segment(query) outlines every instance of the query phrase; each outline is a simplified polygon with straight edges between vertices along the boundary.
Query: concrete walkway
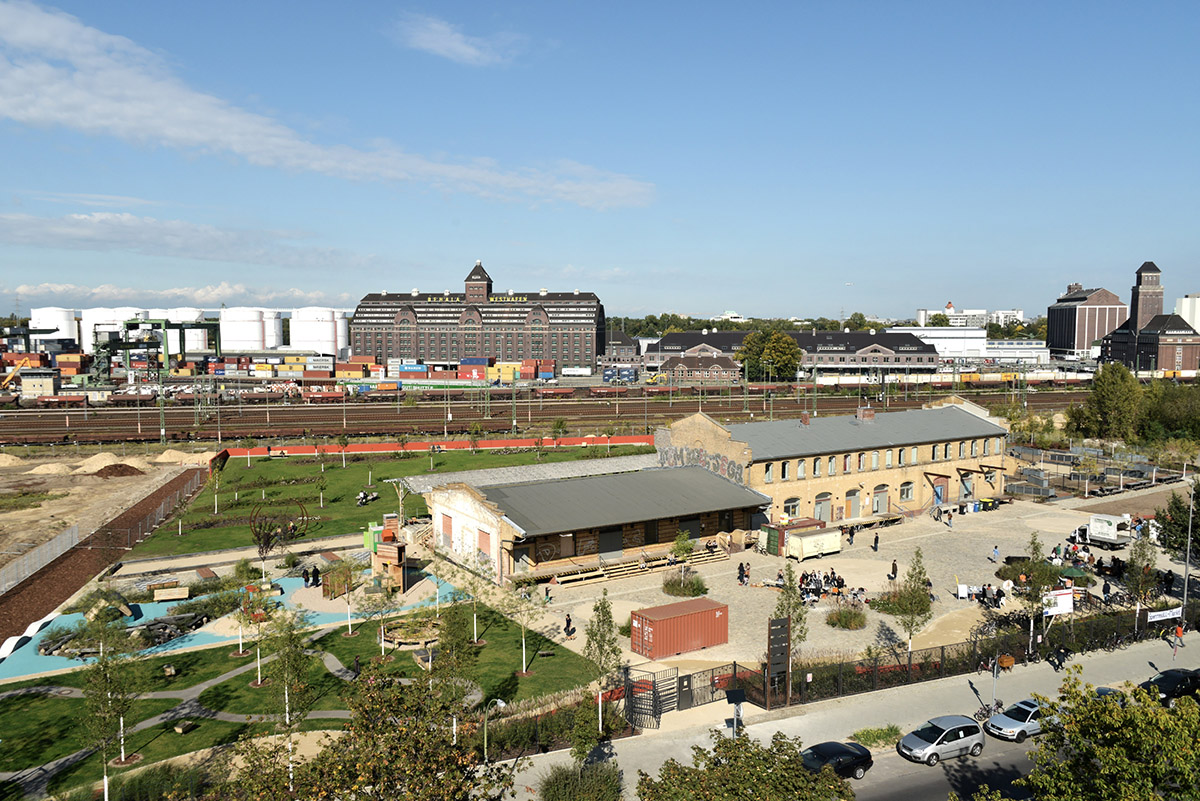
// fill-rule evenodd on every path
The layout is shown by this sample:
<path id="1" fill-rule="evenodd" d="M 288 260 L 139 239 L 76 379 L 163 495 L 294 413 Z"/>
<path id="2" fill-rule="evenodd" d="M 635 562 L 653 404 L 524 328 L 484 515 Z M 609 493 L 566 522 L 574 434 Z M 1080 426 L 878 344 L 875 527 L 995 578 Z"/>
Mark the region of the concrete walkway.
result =
<path id="1" fill-rule="evenodd" d="M 128 579 L 140 575 L 193 571 L 200 567 L 233 564 L 245 558 L 257 565 L 260 561 L 257 548 L 247 547 L 195 554 L 169 556 L 125 561 L 111 576 L 116 580 Z M 291 550 L 299 554 L 363 547 L 363 532 L 359 532 L 312 540 L 294 540 Z M 274 554 L 267 562 L 278 559 Z"/>

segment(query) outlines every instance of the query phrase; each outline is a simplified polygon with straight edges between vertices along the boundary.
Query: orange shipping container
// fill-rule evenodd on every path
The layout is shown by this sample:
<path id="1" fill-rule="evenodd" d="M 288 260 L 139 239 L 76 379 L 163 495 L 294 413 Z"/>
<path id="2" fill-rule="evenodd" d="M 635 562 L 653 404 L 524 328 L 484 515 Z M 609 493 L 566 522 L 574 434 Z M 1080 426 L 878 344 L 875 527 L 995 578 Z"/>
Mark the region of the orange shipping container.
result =
<path id="1" fill-rule="evenodd" d="M 728 642 L 728 606 L 707 598 L 698 598 L 671 604 L 634 611 L 631 616 L 631 649 L 636 653 L 650 659 L 659 659 Z"/>

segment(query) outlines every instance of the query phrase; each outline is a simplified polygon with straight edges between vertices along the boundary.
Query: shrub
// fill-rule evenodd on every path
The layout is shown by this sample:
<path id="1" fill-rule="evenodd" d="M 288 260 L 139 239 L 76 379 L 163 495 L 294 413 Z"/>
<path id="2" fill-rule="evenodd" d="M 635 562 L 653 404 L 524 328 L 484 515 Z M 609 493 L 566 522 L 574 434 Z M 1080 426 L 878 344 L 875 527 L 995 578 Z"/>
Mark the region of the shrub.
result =
<path id="1" fill-rule="evenodd" d="M 620 801 L 622 790 L 622 772 L 614 762 L 599 762 L 580 766 L 568 765 L 555 765 L 540 779 L 538 787 L 538 797 L 544 801 L 577 801 L 577 799 L 588 799 L 594 801 Z"/>
<path id="2" fill-rule="evenodd" d="M 618 634 L 623 637 L 631 637 L 632 625 L 631 614 L 624 623 L 620 624 L 617 628 Z"/>
<path id="3" fill-rule="evenodd" d="M 249 558 L 243 558 L 236 563 L 234 569 L 234 574 L 238 581 L 243 584 L 256 582 L 261 579 L 261 571 L 253 565 Z"/>
<path id="4" fill-rule="evenodd" d="M 899 727 L 893 723 L 886 726 L 860 729 L 851 734 L 850 739 L 870 748 L 886 745 L 894 745 L 900 738 L 902 733 Z"/>
<path id="5" fill-rule="evenodd" d="M 830 611 L 826 617 L 826 623 L 831 627 L 855 630 L 863 629 L 866 625 L 866 613 L 862 610 L 849 607 L 839 607 Z"/>
<path id="6" fill-rule="evenodd" d="M 171 614 L 197 614 L 212 620 L 225 616 L 238 608 L 241 602 L 241 592 L 234 590 L 214 593 L 183 602 L 169 609 Z"/>
<path id="7" fill-rule="evenodd" d="M 671 571 L 664 576 L 662 591 L 669 595 L 683 597 L 695 597 L 706 594 L 708 590 L 706 583 L 699 575 L 693 574 L 681 576 Z"/>

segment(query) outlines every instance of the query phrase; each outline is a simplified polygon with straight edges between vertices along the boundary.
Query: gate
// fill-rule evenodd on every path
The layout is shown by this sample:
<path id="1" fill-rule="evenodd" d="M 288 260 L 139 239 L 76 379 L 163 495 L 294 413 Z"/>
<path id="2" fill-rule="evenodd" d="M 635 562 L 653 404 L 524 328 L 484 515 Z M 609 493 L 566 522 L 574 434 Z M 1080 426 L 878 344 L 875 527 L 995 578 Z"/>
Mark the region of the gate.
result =
<path id="1" fill-rule="evenodd" d="M 659 727 L 662 714 L 677 709 L 678 687 L 677 689 L 678 672 L 675 668 L 654 672 L 628 668 L 625 675 L 625 716 L 631 725 L 642 729 Z"/>

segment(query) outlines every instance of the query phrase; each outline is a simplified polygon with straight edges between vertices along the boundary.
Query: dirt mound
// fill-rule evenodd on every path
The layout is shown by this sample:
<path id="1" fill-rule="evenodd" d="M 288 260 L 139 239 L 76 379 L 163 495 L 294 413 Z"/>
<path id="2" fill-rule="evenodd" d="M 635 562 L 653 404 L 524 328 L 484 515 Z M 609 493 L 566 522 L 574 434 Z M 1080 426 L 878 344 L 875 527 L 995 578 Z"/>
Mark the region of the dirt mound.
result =
<path id="1" fill-rule="evenodd" d="M 24 460 L 18 457 L 3 453 L 0 453 L 0 467 L 8 467 L 17 466 L 24 463 Z"/>
<path id="2" fill-rule="evenodd" d="M 152 471 L 156 469 L 151 463 L 144 459 L 139 457 L 122 458 L 121 463 L 135 468 L 144 473 Z"/>
<path id="3" fill-rule="evenodd" d="M 101 478 L 120 477 L 138 476 L 143 475 L 143 471 L 131 465 L 123 463 L 116 463 L 106 466 L 95 472 L 94 475 Z"/>
<path id="4" fill-rule="evenodd" d="M 212 452 L 194 453 L 188 453 L 173 449 L 168 449 L 156 458 L 155 463 L 164 464 L 170 463 L 179 464 L 185 463 L 190 464 L 207 464 L 216 454 Z"/>
<path id="5" fill-rule="evenodd" d="M 72 469 L 69 465 L 58 463 L 52 463 L 50 464 L 43 464 L 25 472 L 26 474 L 41 475 L 71 475 Z"/>
<path id="6" fill-rule="evenodd" d="M 120 459 L 110 453 L 99 453 L 83 461 L 79 465 L 73 472 L 73 474 L 80 475 L 93 474 L 105 467 L 118 463 Z"/>

